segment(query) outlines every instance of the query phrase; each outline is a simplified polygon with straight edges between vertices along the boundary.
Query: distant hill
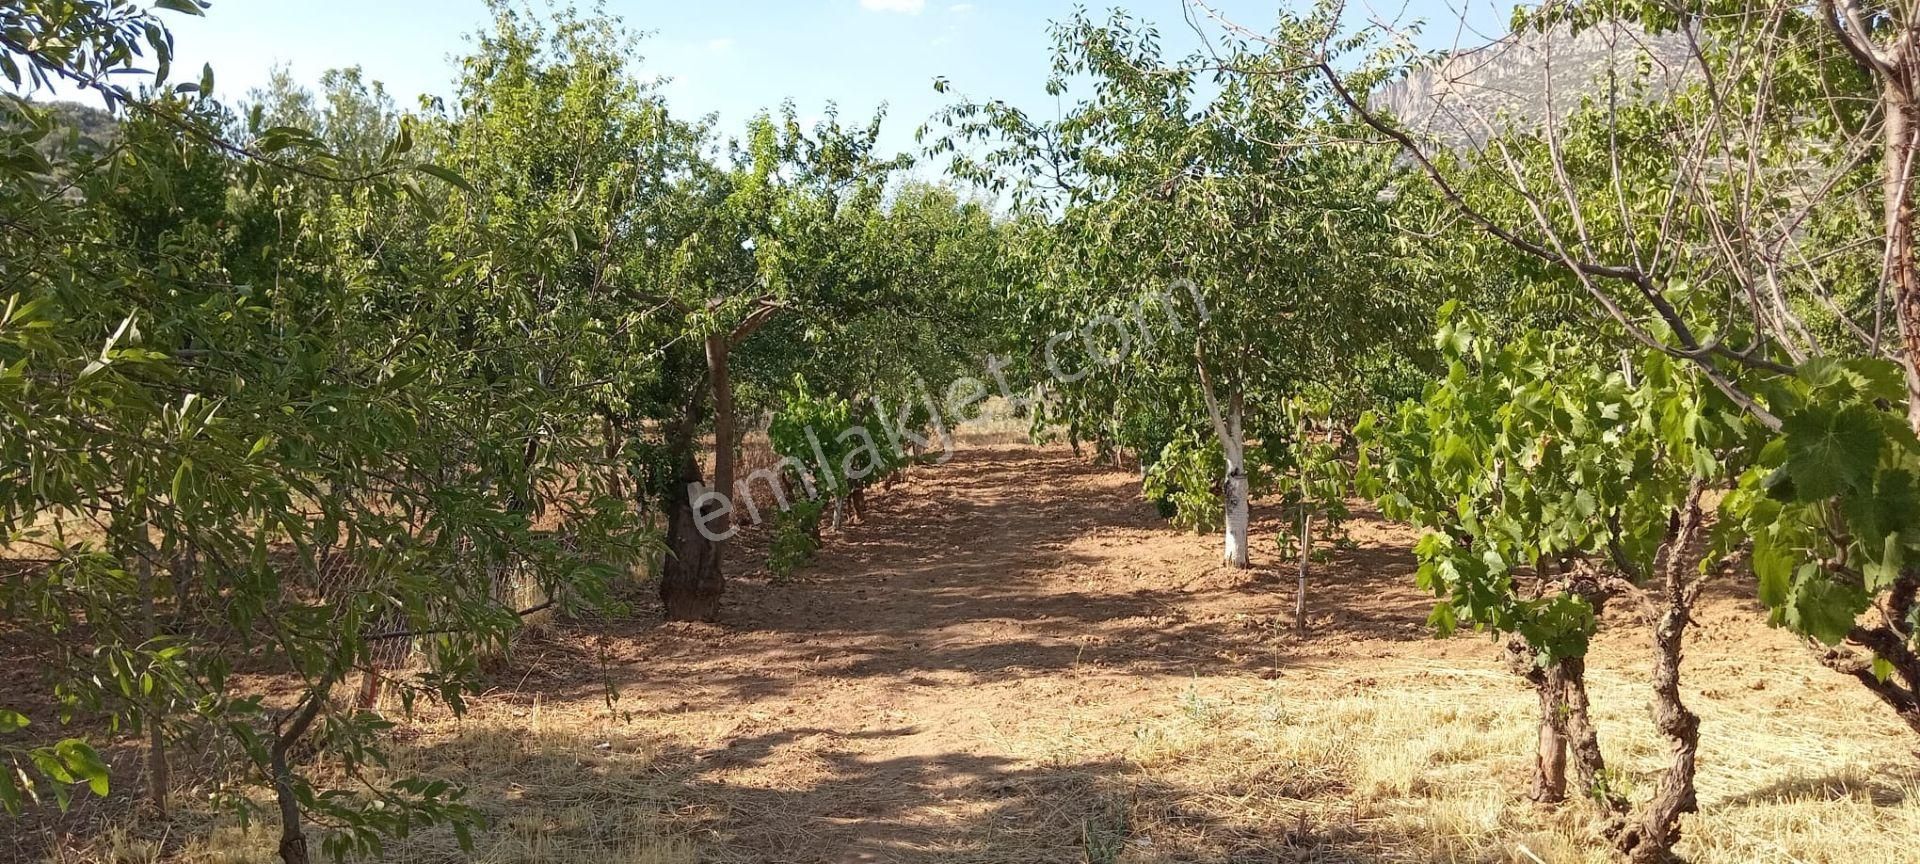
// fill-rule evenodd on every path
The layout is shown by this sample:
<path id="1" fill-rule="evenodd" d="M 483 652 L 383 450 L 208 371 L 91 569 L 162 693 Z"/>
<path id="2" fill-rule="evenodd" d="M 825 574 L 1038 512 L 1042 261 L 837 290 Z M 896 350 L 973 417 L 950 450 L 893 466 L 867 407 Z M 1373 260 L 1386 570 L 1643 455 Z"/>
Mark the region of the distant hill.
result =
<path id="1" fill-rule="evenodd" d="M 1458 51 L 1438 61 L 1413 69 L 1409 74 L 1376 90 L 1369 100 L 1372 109 L 1389 111 L 1418 134 L 1451 147 L 1476 147 L 1501 130 L 1538 128 L 1552 118 L 1564 118 L 1588 98 L 1605 101 L 1611 88 L 1621 100 L 1661 96 L 1683 77 L 1691 59 L 1684 34 L 1650 35 L 1625 24 L 1594 28 L 1574 37 L 1565 31 L 1516 33 L 1481 47 Z"/>
<path id="2" fill-rule="evenodd" d="M 118 121 L 109 113 L 101 109 L 74 102 L 59 101 L 45 104 L 62 125 L 74 130 L 83 138 L 104 143 L 109 143 L 118 138 Z"/>
<path id="3" fill-rule="evenodd" d="M 38 141 L 35 147 L 48 157 L 60 152 L 70 155 L 97 155 L 112 145 L 119 138 L 119 120 L 104 110 L 75 102 L 57 101 L 40 105 L 52 113 L 57 127 L 55 131 Z M 8 111 L 0 109 L 0 126 L 24 125 L 24 120 Z"/>
<path id="4" fill-rule="evenodd" d="M 45 105 L 54 115 L 58 124 L 67 131 L 66 135 L 58 130 L 40 143 L 43 152 L 51 153 L 61 149 L 74 156 L 94 156 L 103 152 L 118 140 L 120 133 L 118 119 L 106 111 L 79 103 L 63 101 Z"/>

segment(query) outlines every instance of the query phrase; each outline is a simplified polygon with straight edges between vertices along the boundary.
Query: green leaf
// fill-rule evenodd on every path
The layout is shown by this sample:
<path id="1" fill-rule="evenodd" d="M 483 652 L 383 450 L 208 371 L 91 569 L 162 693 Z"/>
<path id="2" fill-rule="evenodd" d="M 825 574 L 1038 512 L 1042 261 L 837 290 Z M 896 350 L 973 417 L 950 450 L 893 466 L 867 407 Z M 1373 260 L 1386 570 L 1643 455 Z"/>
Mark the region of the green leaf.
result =
<path id="1" fill-rule="evenodd" d="M 1799 555 L 1792 550 L 1782 546 L 1771 532 L 1764 531 L 1755 535 L 1752 557 L 1752 566 L 1759 583 L 1759 600 L 1769 608 L 1778 608 L 1787 602 L 1792 582 L 1792 575 L 1799 562 Z"/>
<path id="2" fill-rule="evenodd" d="M 414 166 L 415 170 L 446 182 L 470 194 L 475 193 L 475 189 L 466 179 L 456 172 L 443 167 L 431 164 L 421 164 Z"/>
<path id="3" fill-rule="evenodd" d="M 1765 468 L 1777 468 L 1783 465 L 1787 454 L 1787 439 L 1783 437 L 1776 437 L 1771 439 L 1763 446 L 1756 460 L 1756 464 Z"/>
<path id="4" fill-rule="evenodd" d="M 1782 426 L 1788 442 L 1785 469 L 1796 485 L 1798 497 L 1805 501 L 1827 498 L 1845 491 L 1870 488 L 1872 473 L 1879 459 L 1883 441 L 1875 411 L 1859 406 L 1851 406 L 1836 411 L 1824 406 L 1815 405 L 1787 418 Z"/>
<path id="5" fill-rule="evenodd" d="M 1867 590 L 1876 591 L 1891 585 L 1899 577 L 1904 564 L 1904 548 L 1900 541 L 1900 535 L 1891 533 L 1886 536 L 1879 558 L 1867 557 L 1862 567 Z"/>
<path id="6" fill-rule="evenodd" d="M 95 795 L 105 797 L 109 789 L 109 769 L 94 749 L 80 739 L 66 739 L 56 745 L 55 750 L 67 768 L 74 776 L 85 780 Z"/>
<path id="7" fill-rule="evenodd" d="M 157 8 L 195 16 L 204 16 L 204 11 L 196 0 L 154 0 Z"/>
<path id="8" fill-rule="evenodd" d="M 1857 358 L 1846 361 L 1844 365 L 1861 379 L 1863 395 L 1870 399 L 1880 400 L 1902 405 L 1907 397 L 1907 391 L 1903 368 L 1894 362 L 1876 358 Z"/>
<path id="9" fill-rule="evenodd" d="M 1829 389 L 1851 383 L 1844 367 L 1837 359 L 1824 356 L 1818 356 L 1807 359 L 1796 368 L 1795 375 L 1809 387 L 1815 390 Z"/>
<path id="10" fill-rule="evenodd" d="M 14 711 L 4 709 L 0 709 L 0 733 L 9 733 L 30 726 L 30 720 L 24 715 Z"/>
<path id="11" fill-rule="evenodd" d="M 192 459 L 182 459 L 176 469 L 171 482 L 169 492 L 171 502 L 176 506 L 182 506 L 185 499 L 184 493 L 192 467 Z"/>
<path id="12" fill-rule="evenodd" d="M 29 752 L 29 758 L 39 772 L 57 784 L 68 784 L 76 782 L 76 778 L 61 761 L 53 749 L 41 748 Z"/>
<path id="13" fill-rule="evenodd" d="M 1793 601 L 1787 609 L 1786 622 L 1793 631 L 1815 638 L 1828 646 L 1840 644 L 1854 625 L 1858 615 L 1870 606 L 1871 597 L 1863 591 L 1826 578 L 1817 564 L 1802 565 L 1797 575 Z"/>

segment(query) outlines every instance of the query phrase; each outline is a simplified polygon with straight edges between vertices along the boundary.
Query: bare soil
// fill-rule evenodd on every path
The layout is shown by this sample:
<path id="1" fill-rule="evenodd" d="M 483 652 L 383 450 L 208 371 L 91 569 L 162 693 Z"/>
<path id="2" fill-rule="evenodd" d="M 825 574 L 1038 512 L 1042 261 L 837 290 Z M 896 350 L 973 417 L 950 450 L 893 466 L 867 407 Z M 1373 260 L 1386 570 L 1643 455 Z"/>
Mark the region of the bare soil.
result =
<path id="1" fill-rule="evenodd" d="M 497 822 L 476 853 L 481 860 L 714 862 L 1455 861 L 1592 861 L 1577 818 L 1535 812 L 1524 801 L 1530 697 L 1484 636 L 1435 640 L 1424 622 L 1432 604 L 1413 584 L 1412 533 L 1363 513 L 1349 528 L 1353 543 L 1313 569 L 1309 640 L 1292 636 L 1293 566 L 1278 559 L 1278 513 L 1256 509 L 1254 570 L 1218 566 L 1218 538 L 1172 531 L 1138 495 L 1137 475 L 1091 465 L 1058 448 L 978 447 L 872 497 L 866 520 L 830 535 L 818 559 L 788 581 L 766 577 L 762 532 L 732 543 L 723 625 L 663 624 L 649 613 L 619 623 L 558 623 L 520 645 L 509 669 L 465 717 L 421 716 L 405 727 L 398 768 L 459 779 Z M 1793 842 L 1808 825 L 1883 825 L 1903 861 L 1920 818 L 1907 793 L 1919 780 L 1887 766 L 1914 762 L 1897 722 L 1850 681 L 1822 670 L 1792 639 L 1768 628 L 1745 586 L 1728 584 L 1706 604 L 1689 646 L 1687 699 L 1705 717 L 1701 824 L 1722 813 L 1728 826 L 1701 840 L 1713 860 L 1854 860 L 1806 853 L 1831 841 Z M 1647 779 L 1662 761 L 1645 723 L 1646 630 L 1627 602 L 1611 614 L 1591 664 L 1604 742 L 1629 779 Z M 269 844 L 208 822 L 169 854 L 205 860 L 255 860 Z M 469 860 L 443 840 L 425 836 L 393 847 L 393 860 Z"/>
<path id="2" fill-rule="evenodd" d="M 1005 806 L 1010 789 L 1048 781 L 1026 747 L 1036 724 L 1071 724 L 1081 741 L 1104 740 L 1113 748 L 1114 771 L 1134 725 L 1213 678 L 1274 678 L 1362 655 L 1471 652 L 1476 646 L 1430 643 L 1401 535 L 1371 522 L 1355 526 L 1360 544 L 1321 572 L 1328 593 L 1309 646 L 1291 640 L 1292 571 L 1233 571 L 1217 565 L 1217 539 L 1172 531 L 1137 494 L 1137 477 L 1089 466 L 1062 450 L 1003 447 L 973 450 L 875 498 L 868 519 L 830 538 L 820 557 L 795 578 L 779 583 L 751 577 L 733 583 L 722 626 L 660 626 L 609 646 L 623 703 L 709 732 L 698 744 L 702 783 L 714 791 L 720 832 L 745 861 L 939 860 L 995 826 L 1015 831 L 1038 814 Z M 733 565 L 752 573 L 757 557 L 750 537 Z M 1062 855 L 1078 851 L 1082 837 L 1061 836 Z"/>
<path id="3" fill-rule="evenodd" d="M 1492 641 L 1470 635 L 1437 641 L 1425 623 L 1432 601 L 1413 585 L 1412 532 L 1364 514 L 1349 527 L 1353 545 L 1312 570 L 1311 637 L 1303 643 L 1291 635 L 1294 569 L 1277 558 L 1278 513 L 1256 511 L 1256 569 L 1240 572 L 1219 566 L 1219 538 L 1174 531 L 1139 498 L 1137 476 L 1089 464 L 1060 449 L 1005 446 L 973 449 L 875 497 L 866 520 L 832 536 L 816 561 L 791 580 L 771 582 L 760 565 L 763 538 L 750 534 L 735 544 L 723 625 L 663 625 L 649 620 L 585 649 L 590 634 L 558 635 L 522 653 L 526 678 L 497 696 L 496 703 L 602 710 L 608 684 L 624 721 L 654 737 L 654 764 L 674 763 L 676 820 L 713 860 L 764 862 L 1089 860 L 1089 825 L 1099 825 L 1116 778 L 1135 772 L 1130 753 L 1142 728 L 1191 701 L 1265 681 L 1284 682 L 1294 694 L 1350 695 L 1408 679 L 1469 688 L 1524 698 L 1523 684 L 1503 673 Z M 1801 724 L 1809 713 L 1871 717 L 1881 710 L 1850 681 L 1826 674 L 1792 640 L 1767 628 L 1745 589 L 1728 584 L 1702 614 L 1690 657 L 1694 703 L 1705 713 L 1733 712 Z M 1648 657 L 1645 632 L 1630 609 L 1622 608 L 1595 652 L 1595 675 L 1640 677 Z M 1524 751 L 1511 766 L 1514 791 L 1522 789 Z M 1911 755 L 1889 721 L 1892 755 Z"/>

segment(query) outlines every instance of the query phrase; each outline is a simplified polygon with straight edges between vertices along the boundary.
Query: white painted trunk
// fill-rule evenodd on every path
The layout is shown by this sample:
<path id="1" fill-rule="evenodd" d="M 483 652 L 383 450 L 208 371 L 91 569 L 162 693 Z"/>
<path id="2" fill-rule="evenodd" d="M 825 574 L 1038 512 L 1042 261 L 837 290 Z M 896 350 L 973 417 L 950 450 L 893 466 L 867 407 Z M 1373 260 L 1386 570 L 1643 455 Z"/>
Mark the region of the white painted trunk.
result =
<path id="1" fill-rule="evenodd" d="M 1225 562 L 1234 568 L 1245 568 L 1251 566 L 1248 547 L 1249 513 L 1247 502 L 1247 482 L 1244 474 L 1236 475 L 1231 474 L 1226 478 L 1225 493 L 1226 511 L 1224 557 Z"/>
<path id="2" fill-rule="evenodd" d="M 1245 568 L 1250 566 L 1248 535 L 1249 531 L 1249 490 L 1244 459 L 1244 435 L 1241 426 L 1238 408 L 1228 418 L 1222 443 L 1227 469 L 1224 485 L 1225 527 L 1224 561 L 1233 568 Z"/>
<path id="3" fill-rule="evenodd" d="M 1237 387 L 1230 390 L 1227 410 L 1223 411 L 1204 360 L 1196 347 L 1201 392 L 1222 450 L 1226 466 L 1226 475 L 1222 486 L 1225 515 L 1224 560 L 1228 566 L 1238 569 L 1250 568 L 1248 540 L 1249 522 L 1249 490 L 1245 466 L 1245 446 L 1243 422 L 1244 400 Z"/>

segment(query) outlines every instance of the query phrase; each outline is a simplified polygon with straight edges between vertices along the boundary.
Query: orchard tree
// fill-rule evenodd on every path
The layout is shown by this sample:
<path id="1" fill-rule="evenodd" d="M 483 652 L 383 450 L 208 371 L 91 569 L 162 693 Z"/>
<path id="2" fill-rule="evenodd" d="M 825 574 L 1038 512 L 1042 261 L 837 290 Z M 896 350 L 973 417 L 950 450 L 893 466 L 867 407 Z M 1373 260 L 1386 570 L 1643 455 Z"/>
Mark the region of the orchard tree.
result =
<path id="1" fill-rule="evenodd" d="M 1667 35 L 1683 54 L 1661 100 L 1632 97 L 1654 91 L 1643 70 L 1606 100 L 1549 100 L 1537 124 L 1460 151 L 1368 103 L 1365 95 L 1383 70 L 1428 61 L 1447 74 L 1446 59 L 1410 57 L 1403 40 L 1380 24 L 1357 36 L 1340 30 L 1338 4 L 1319 7 L 1316 25 L 1258 33 L 1227 23 L 1230 30 L 1314 69 L 1358 120 L 1389 141 L 1463 221 L 1493 241 L 1557 274 L 1587 318 L 1606 321 L 1632 343 L 1682 362 L 1773 438 L 1769 460 L 1741 477 L 1741 494 L 1726 497 L 1720 517 L 1754 540 L 1753 567 L 1774 622 L 1815 642 L 1825 663 L 1856 678 L 1913 727 L 1920 730 L 1920 570 L 1913 569 L 1910 521 L 1888 517 L 1913 486 L 1912 457 L 1919 400 L 1920 267 L 1912 248 L 1915 79 L 1910 55 L 1920 29 L 1920 6 L 1848 3 L 1641 4 L 1553 2 L 1514 16 L 1522 41 L 1590 32 Z M 1439 125 L 1485 129 L 1495 120 L 1471 100 L 1433 99 Z M 1385 45 L 1371 57 L 1356 57 L 1355 46 Z"/>
<path id="2" fill-rule="evenodd" d="M 1417 547 L 1419 584 L 1441 598 L 1429 621 L 1443 636 L 1463 626 L 1508 638 L 1515 665 L 1539 694 L 1541 714 L 1532 794 L 1536 801 L 1557 802 L 1566 796 L 1569 753 L 1576 771 L 1576 796 L 1592 800 L 1610 815 L 1625 813 L 1626 801 L 1606 770 L 1585 684 L 1585 654 L 1602 610 L 1612 599 L 1656 596 L 1655 716 L 1661 732 L 1674 743 L 1673 760 L 1654 799 L 1630 822 L 1615 822 L 1616 839 L 1638 860 L 1658 860 L 1672 849 L 1681 814 L 1696 810 L 1693 780 L 1699 721 L 1680 700 L 1678 685 L 1683 637 L 1705 577 L 1719 568 L 1701 532 L 1705 494 L 1730 489 L 1765 440 L 1757 426 L 1741 423 L 1730 402 L 1686 366 L 1658 352 L 1625 350 L 1568 332 L 1494 336 L 1483 318 L 1449 303 L 1436 338 L 1448 371 L 1419 401 L 1406 404 L 1389 420 L 1360 424 L 1370 452 L 1360 471 L 1386 515 L 1427 528 Z"/>
<path id="3" fill-rule="evenodd" d="M 1632 46 L 1653 33 L 1681 50 L 1671 81 L 1615 71 L 1606 100 L 1545 93 L 1538 115 L 1516 126 L 1443 89 L 1419 107 L 1426 118 L 1392 116 L 1367 96 L 1383 70 L 1408 63 L 1449 81 L 1464 69 L 1448 58 L 1410 57 L 1397 33 L 1343 33 L 1338 4 L 1318 7 L 1314 25 L 1260 33 L 1224 25 L 1318 73 L 1358 120 L 1389 141 L 1464 224 L 1559 284 L 1576 321 L 1611 332 L 1630 353 L 1622 371 L 1668 366 L 1671 380 L 1696 382 L 1699 428 L 1723 430 L 1737 444 L 1697 442 L 1725 470 L 1713 558 L 1747 545 L 1760 596 L 1775 623 L 1810 638 L 1829 665 L 1850 673 L 1913 725 L 1920 682 L 1910 509 L 1901 504 L 1914 490 L 1916 388 L 1911 189 L 1913 83 L 1908 58 L 1920 20 L 1910 4 L 1634 4 L 1561 2 L 1515 13 L 1514 52 L 1595 30 Z M 1667 608 L 1655 630 L 1655 719 L 1675 759 L 1643 818 L 1621 835 L 1621 846 L 1645 861 L 1664 856 L 1692 799 L 1690 779 L 1698 722 L 1678 704 L 1679 639 L 1688 597 L 1662 566 Z M 1439 445 L 1468 464 L 1486 464 L 1495 444 L 1466 437 Z M 1431 134 L 1436 126 L 1488 130 L 1465 148 Z M 1588 379 L 1613 365 L 1596 356 L 1573 364 Z M 1687 507 L 1665 523 L 1682 534 L 1697 522 Z M 1625 530 L 1651 532 L 1662 522 L 1656 510 Z M 1368 43 L 1387 47 L 1364 58 L 1353 49 Z M 1429 538 L 1429 557 L 1446 551 L 1446 541 Z M 1474 533 L 1463 514 L 1452 527 Z"/>
<path id="4" fill-rule="evenodd" d="M 308 820 L 328 825 L 322 844 L 330 853 L 377 852 L 384 837 L 444 822 L 464 839 L 477 817 L 446 783 L 376 777 L 385 718 L 332 695 L 351 675 L 397 684 L 403 709 L 425 697 L 460 710 L 482 657 L 503 650 L 523 612 L 498 590 L 503 571 L 534 573 L 552 607 L 594 605 L 648 544 L 625 503 L 607 495 L 580 399 L 547 374 L 539 333 L 502 327 L 476 339 L 499 308 L 541 309 L 536 280 L 473 279 L 471 247 L 433 229 L 450 194 L 472 195 L 470 183 L 411 152 L 423 124 L 401 117 L 373 157 L 332 152 L 312 130 L 248 126 L 203 94 L 211 80 L 164 89 L 169 44 L 163 22 L 133 3 L 10 5 L 4 19 L 7 76 L 23 88 L 55 79 L 96 94 L 118 112 L 117 142 L 103 149 L 35 147 L 58 131 L 45 111 L 11 94 L 4 97 L 0 256 L 8 287 L 0 320 L 0 523 L 9 553 L 0 593 L 13 637 L 44 662 L 46 698 L 60 717 L 140 730 L 146 740 L 148 797 L 167 807 L 167 749 L 183 743 L 226 767 L 217 801 L 247 813 L 257 806 L 242 790 L 257 784 L 275 801 L 284 861 L 309 861 Z M 64 805 L 75 781 L 108 792 L 104 767 L 81 740 L 34 743 L 55 713 L 22 706 L 1 708 L 0 804 L 15 812 L 46 793 Z M 244 660 L 286 673 L 294 688 L 275 700 L 240 690 L 231 673 Z M 150 51 L 162 73 L 153 90 L 137 93 L 115 82 Z M 431 640 L 423 665 L 404 670 L 377 659 L 417 640 Z"/>
<path id="5" fill-rule="evenodd" d="M 657 273 L 665 307 L 676 314 L 685 334 L 702 352 L 698 386 L 687 393 L 686 412 L 673 428 L 667 448 L 671 464 L 660 493 L 665 496 L 670 554 L 661 583 L 663 601 L 671 620 L 715 620 L 725 586 L 720 546 L 735 533 L 729 497 L 737 488 L 735 464 L 741 436 L 733 367 L 734 353 L 781 316 L 823 316 L 872 292 L 848 264 L 867 214 L 877 208 L 887 176 L 899 163 L 874 156 L 880 117 L 864 128 L 848 129 L 833 118 L 803 130 L 789 105 L 779 119 L 764 113 L 751 123 L 745 140 L 732 143 L 725 164 L 709 164 L 694 172 L 685 195 L 696 204 L 689 231 L 671 249 Z M 708 421 L 714 437 L 711 484 L 703 478 L 695 449 L 698 432 Z"/>
<path id="6" fill-rule="evenodd" d="M 547 464 L 593 463 L 596 482 L 625 491 L 619 434 L 649 418 L 678 419 L 682 407 L 660 405 L 656 396 L 673 364 L 661 347 L 677 336 L 679 322 L 648 317 L 662 299 L 647 277 L 680 226 L 650 214 L 678 194 L 664 179 L 683 169 L 699 139 L 671 118 L 662 99 L 627 70 L 636 59 L 634 38 L 613 21 L 561 12 L 541 21 L 498 3 L 492 29 L 478 37 L 475 53 L 464 59 L 455 104 L 428 126 L 426 138 L 441 163 L 465 179 L 441 201 L 430 201 L 419 242 L 450 288 L 417 302 L 460 346 L 449 356 L 462 372 L 499 384 L 506 400 L 529 399 L 505 450 L 473 452 L 468 458 L 516 472 Z M 511 489 L 517 510 L 533 512 L 543 499 L 539 489 Z"/>
<path id="7" fill-rule="evenodd" d="M 1053 238 L 1036 274 L 1035 298 L 1057 331 L 1033 333 L 1043 369 L 1065 395 L 1087 386 L 1099 394 L 1062 403 L 1092 410 L 1067 422 L 1119 435 L 1134 419 L 1107 414 L 1108 406 L 1135 407 L 1119 390 L 1162 403 L 1144 412 L 1170 418 L 1175 426 L 1152 435 L 1172 446 L 1196 431 L 1209 432 L 1217 457 L 1193 449 L 1142 454 L 1144 462 L 1177 455 L 1216 462 L 1220 476 L 1204 490 L 1184 490 L 1200 502 L 1218 496 L 1227 565 L 1249 567 L 1249 518 L 1256 443 L 1287 422 L 1283 405 L 1308 383 L 1346 376 L 1371 347 L 1404 335 L 1417 314 L 1417 282 L 1387 262 L 1393 249 L 1389 199 L 1381 194 L 1394 169 L 1380 152 L 1350 143 L 1318 77 L 1284 71 L 1279 59 L 1225 46 L 1231 57 L 1214 63 L 1199 55 L 1177 62 L 1164 59 L 1156 30 L 1118 13 L 1103 24 L 1078 15 L 1057 27 L 1052 92 L 1063 95 L 1074 82 L 1090 78 L 1092 92 L 1056 123 L 1038 125 L 1004 103 L 962 104 L 946 112 L 947 134 L 933 149 L 954 154 L 954 173 L 1014 191 L 1016 200 L 1050 215 Z M 1206 87 L 1201 69 L 1242 66 L 1273 70 L 1274 74 L 1218 76 Z M 981 143 L 1000 144 L 983 155 L 969 152 Z"/>
<path id="8" fill-rule="evenodd" d="M 910 180 L 887 192 L 881 207 L 866 214 L 864 226 L 850 251 L 857 278 L 871 286 L 859 303 L 840 304 L 825 314 L 785 316 L 769 325 L 766 337 L 752 342 L 744 357 L 751 410 L 777 413 L 789 404 L 785 396 L 794 374 L 802 375 L 817 389 L 849 401 L 862 415 L 874 415 L 885 449 L 912 458 L 926 454 L 933 441 L 926 428 L 941 417 L 936 386 L 973 377 L 990 363 L 990 344 L 1004 324 L 1006 294 L 1001 263 L 1002 230 L 986 207 L 942 185 Z M 787 374 L 787 382 L 775 385 L 772 374 Z"/>
<path id="9" fill-rule="evenodd" d="M 543 23 L 501 6 L 477 53 L 466 61 L 458 109 L 444 120 L 446 164 L 468 180 L 442 241 L 463 249 L 464 275 L 489 312 L 464 322 L 476 341 L 516 340 L 528 348 L 513 362 L 531 374 L 533 386 L 593 411 L 607 450 L 634 465 L 634 488 L 660 504 L 668 549 L 659 584 L 666 615 L 671 620 L 713 620 L 724 589 L 720 541 L 733 533 L 727 506 L 710 507 L 708 489 L 731 493 L 739 431 L 732 357 L 737 350 L 781 315 L 824 315 L 845 298 L 871 294 L 847 263 L 890 169 L 870 156 L 878 124 L 852 131 L 831 121 L 803 131 L 789 109 L 779 120 L 764 114 L 722 155 L 707 125 L 676 121 L 653 89 L 632 76 L 636 44 L 610 21 L 561 14 Z M 537 460 L 548 441 L 537 432 L 506 458 Z M 712 484 L 708 485 L 700 462 L 711 452 Z"/>
<path id="10" fill-rule="evenodd" d="M 1354 462 L 1364 460 L 1351 458 L 1345 427 L 1332 411 L 1333 397 L 1325 391 L 1291 398 L 1284 407 L 1284 422 L 1264 444 L 1273 454 L 1270 469 L 1272 494 L 1292 517 L 1293 528 L 1276 537 L 1284 557 L 1291 556 L 1296 561 L 1295 635 L 1302 640 L 1309 636 L 1308 601 L 1310 568 L 1315 559 L 1317 540 L 1345 542 L 1344 526 L 1351 516 L 1346 501 L 1355 494 Z"/>
<path id="11" fill-rule="evenodd" d="M 678 468 L 668 491 L 668 543 L 674 554 L 661 584 L 670 619 L 712 620 L 724 588 L 719 546 L 734 534 L 733 502 L 750 491 L 735 470 L 744 409 L 776 409 L 786 384 L 796 372 L 829 384 L 839 399 L 897 407 L 917 402 L 922 381 L 957 370 L 973 351 L 970 336 L 994 318 L 991 292 L 999 231 L 985 209 L 937 186 L 892 183 L 908 160 L 878 154 L 879 114 L 864 126 L 848 126 L 832 115 L 807 129 L 787 105 L 780 114 L 757 117 L 744 140 L 732 144 L 725 162 L 696 171 L 689 200 L 704 201 L 695 225 L 666 260 L 658 279 L 704 357 L 704 386 L 691 397 L 690 423 L 670 450 Z M 714 436 L 711 482 L 701 476 L 690 433 L 708 420 Z"/>

